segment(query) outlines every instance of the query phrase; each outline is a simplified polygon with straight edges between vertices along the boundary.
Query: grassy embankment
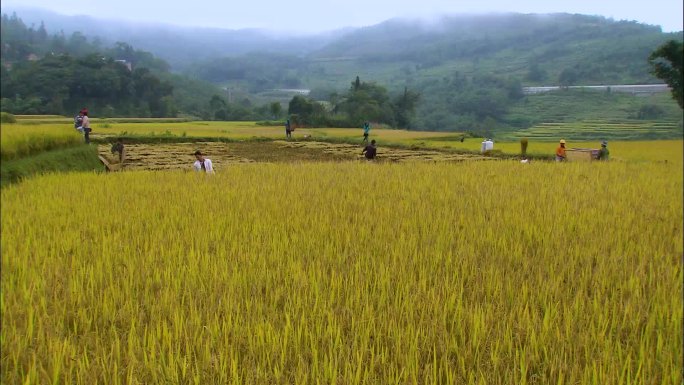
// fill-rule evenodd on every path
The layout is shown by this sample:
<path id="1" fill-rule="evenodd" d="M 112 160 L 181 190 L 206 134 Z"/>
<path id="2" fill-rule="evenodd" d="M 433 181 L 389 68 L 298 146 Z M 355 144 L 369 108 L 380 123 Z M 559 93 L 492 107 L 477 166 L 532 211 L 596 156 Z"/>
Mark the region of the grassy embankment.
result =
<path id="1" fill-rule="evenodd" d="M 87 171 L 103 170 L 103 166 L 97 156 L 97 146 L 79 145 L 78 146 L 48 151 L 18 159 L 10 160 L 3 160 L 0 166 L 0 186 L 4 187 L 12 183 L 17 182 L 34 175 L 52 172 Z"/>
<path id="2" fill-rule="evenodd" d="M 53 124 L 35 124 L 27 125 L 19 123 L 11 124 L 3 122 L 0 132 L 0 158 L 2 162 L 0 166 L 0 186 L 5 186 L 36 174 L 58 171 L 80 171 L 101 170 L 102 166 L 98 159 L 96 146 L 88 146 L 83 144 L 83 137 L 68 124 L 57 125 Z"/>

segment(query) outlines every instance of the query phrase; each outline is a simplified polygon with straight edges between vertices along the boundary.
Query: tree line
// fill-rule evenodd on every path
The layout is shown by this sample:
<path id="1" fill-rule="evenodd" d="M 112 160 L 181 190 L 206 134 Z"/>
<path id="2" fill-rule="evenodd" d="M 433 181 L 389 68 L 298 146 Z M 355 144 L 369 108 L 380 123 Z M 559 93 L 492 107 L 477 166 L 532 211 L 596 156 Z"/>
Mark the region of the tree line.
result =
<path id="1" fill-rule="evenodd" d="M 321 102 L 302 96 L 294 96 L 288 104 L 288 113 L 296 125 L 303 126 L 344 127 L 359 127 L 367 121 L 391 127 L 408 129 L 412 127 L 415 110 L 421 96 L 418 92 L 405 88 L 402 92 L 392 96 L 384 86 L 375 83 L 362 81 L 357 76 L 347 91 L 341 94 L 335 93 L 329 94 L 329 101 Z"/>
<path id="2" fill-rule="evenodd" d="M 70 115 L 84 106 L 98 112 L 98 116 L 122 116 L 167 117 L 175 116 L 178 110 L 173 95 L 173 86 L 169 81 L 161 80 L 157 74 L 169 71 L 169 65 L 148 52 L 136 50 L 128 44 L 120 42 L 111 47 L 105 47 L 96 39 L 91 41 L 78 31 L 67 37 L 62 33 L 49 35 L 43 23 L 37 28 L 28 27 L 14 14 L 10 16 L 3 14 L 0 21 L 2 64 L 0 68 L 2 78 L 0 103 L 3 111 L 21 114 L 57 114 Z"/>
<path id="3" fill-rule="evenodd" d="M 203 118 L 209 120 L 257 120 L 256 117 L 265 117 L 277 120 L 290 119 L 292 124 L 301 127 L 360 127 L 364 122 L 369 121 L 389 127 L 400 128 L 411 128 L 416 106 L 420 98 L 420 94 L 405 88 L 402 93 L 392 94 L 383 86 L 372 82 L 362 82 L 358 75 L 347 91 L 342 93 L 335 92 L 329 95 L 328 100 L 317 100 L 299 94 L 291 98 L 285 110 L 279 102 L 273 102 L 267 105 L 256 106 L 251 108 L 249 100 L 245 100 L 235 103 L 228 103 L 222 96 L 216 95 L 211 97 L 209 114 Z"/>
<path id="4" fill-rule="evenodd" d="M 130 70 L 126 65 L 111 58 L 93 54 L 78 58 L 65 54 L 47 55 L 42 60 L 17 62 L 10 71 L 2 67 L 2 109 L 6 112 L 28 114 L 60 114 L 69 115 L 86 105 L 101 116 L 120 116 L 163 117 L 176 116 L 177 110 L 172 95 L 173 87 L 152 74 L 148 68 L 141 67 Z"/>
<path id="5" fill-rule="evenodd" d="M 180 114 L 205 119 L 254 120 L 270 118 L 269 106 L 254 106 L 246 99 L 231 104 L 224 101 L 225 107 L 223 112 L 216 114 L 216 99 L 221 100 L 219 87 L 211 83 L 170 72 L 170 66 L 164 61 L 145 51 L 135 49 L 129 44 L 121 41 L 107 47 L 97 38 L 90 40 L 78 31 L 67 37 L 63 32 L 49 35 L 43 22 L 38 28 L 28 26 L 15 14 L 10 16 L 3 14 L 0 20 L 1 86 L 0 110 L 16 114 L 53 114 L 70 115 L 86 106 L 98 116 L 174 117 Z"/>

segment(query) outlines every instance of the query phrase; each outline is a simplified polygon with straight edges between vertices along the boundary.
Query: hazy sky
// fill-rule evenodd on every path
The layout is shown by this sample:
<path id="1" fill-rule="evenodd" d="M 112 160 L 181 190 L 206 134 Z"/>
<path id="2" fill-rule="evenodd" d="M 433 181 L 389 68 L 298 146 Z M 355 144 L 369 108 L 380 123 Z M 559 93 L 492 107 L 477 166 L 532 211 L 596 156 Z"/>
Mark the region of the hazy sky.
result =
<path id="1" fill-rule="evenodd" d="M 524 0 L 520 1 L 508 0 L 317 0 L 225 0 L 194 0 L 190 1 L 162 0 L 3 0 L 3 6 L 17 6 L 45 8 L 66 15 L 84 14 L 100 18 L 169 23 L 180 25 L 215 27 L 235 29 L 244 28 L 263 28 L 281 31 L 306 32 L 330 30 L 350 26 L 355 27 L 371 25 L 393 17 L 428 16 L 439 14 L 497 12 L 545 13 L 562 12 L 599 15 L 619 20 L 632 20 L 662 26 L 665 32 L 682 31 L 683 0 Z"/>

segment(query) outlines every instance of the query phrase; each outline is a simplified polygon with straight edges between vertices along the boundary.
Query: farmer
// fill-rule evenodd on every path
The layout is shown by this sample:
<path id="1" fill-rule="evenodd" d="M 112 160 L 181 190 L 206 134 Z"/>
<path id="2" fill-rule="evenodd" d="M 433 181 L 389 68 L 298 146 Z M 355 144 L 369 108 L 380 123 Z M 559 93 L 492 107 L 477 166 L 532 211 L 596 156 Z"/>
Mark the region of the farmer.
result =
<path id="1" fill-rule="evenodd" d="M 375 159 L 377 153 L 376 142 L 375 140 L 372 140 L 370 144 L 371 145 L 368 145 L 363 149 L 361 154 L 364 155 L 365 153 L 365 158 L 369 161 L 371 161 Z"/>
<path id="2" fill-rule="evenodd" d="M 121 163 L 123 163 L 124 155 L 124 146 L 122 138 L 118 138 L 116 143 L 112 146 L 111 150 L 111 154 L 118 153 L 119 161 Z"/>
<path id="3" fill-rule="evenodd" d="M 491 138 L 485 138 L 485 139 L 481 144 L 481 153 L 487 153 L 493 150 L 494 144 L 494 143 Z"/>
<path id="4" fill-rule="evenodd" d="M 290 139 L 291 137 L 291 133 L 292 131 L 291 126 L 290 119 L 287 119 L 285 124 L 286 138 Z"/>
<path id="5" fill-rule="evenodd" d="M 83 133 L 82 120 L 83 122 L 83 111 L 82 109 L 74 119 L 74 125 L 75 129 L 81 133 Z"/>
<path id="6" fill-rule="evenodd" d="M 557 162 L 561 162 L 566 160 L 566 152 L 565 145 L 566 141 L 562 138 L 559 143 L 559 147 L 556 150 L 555 156 L 556 155 L 555 159 Z"/>
<path id="7" fill-rule="evenodd" d="M 601 146 L 601 148 L 598 153 L 597 160 L 608 161 L 610 156 L 609 154 L 609 150 L 607 148 L 607 141 L 602 141 Z"/>
<path id="8" fill-rule="evenodd" d="M 85 143 L 88 144 L 90 143 L 90 139 L 89 136 L 91 131 L 90 123 L 88 115 L 88 111 L 87 108 L 85 108 L 81 110 L 80 114 L 83 116 L 82 121 L 82 127 L 84 134 Z"/>
<path id="9" fill-rule="evenodd" d="M 196 150 L 194 154 L 196 158 L 196 160 L 193 165 L 193 166 L 196 171 L 200 171 L 204 172 L 208 174 L 213 174 L 214 172 L 211 160 L 205 157 L 200 150 Z"/>
<path id="10" fill-rule="evenodd" d="M 365 121 L 363 127 L 363 137 L 364 137 L 363 141 L 367 143 L 368 141 L 370 126 L 369 122 Z"/>

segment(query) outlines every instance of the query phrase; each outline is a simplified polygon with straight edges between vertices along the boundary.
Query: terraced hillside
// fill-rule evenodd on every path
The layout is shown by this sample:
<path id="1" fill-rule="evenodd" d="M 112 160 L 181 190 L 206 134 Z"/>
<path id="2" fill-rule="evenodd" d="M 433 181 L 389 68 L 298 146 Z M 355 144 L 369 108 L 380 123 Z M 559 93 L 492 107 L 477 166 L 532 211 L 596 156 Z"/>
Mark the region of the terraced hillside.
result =
<path id="1" fill-rule="evenodd" d="M 673 139 L 682 138 L 683 134 L 681 122 L 671 121 L 613 120 L 584 120 L 577 122 L 554 122 L 542 123 L 529 128 L 518 130 L 506 136 L 510 139 L 515 139 L 525 137 L 532 140 L 555 140 L 562 138 L 577 140 L 599 140 L 603 139 L 620 140 L 655 139 Z"/>

